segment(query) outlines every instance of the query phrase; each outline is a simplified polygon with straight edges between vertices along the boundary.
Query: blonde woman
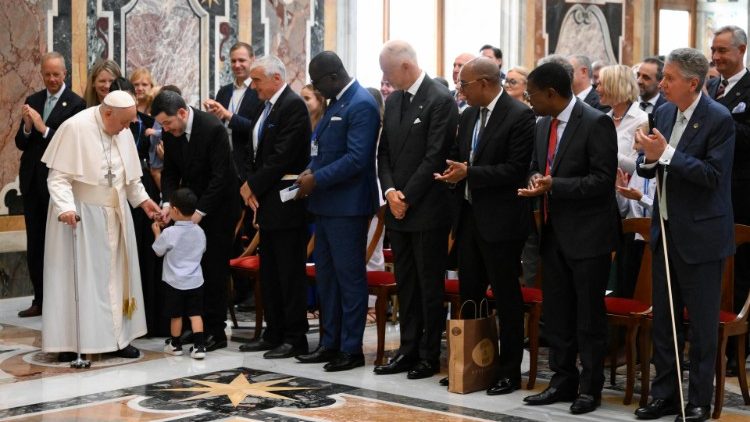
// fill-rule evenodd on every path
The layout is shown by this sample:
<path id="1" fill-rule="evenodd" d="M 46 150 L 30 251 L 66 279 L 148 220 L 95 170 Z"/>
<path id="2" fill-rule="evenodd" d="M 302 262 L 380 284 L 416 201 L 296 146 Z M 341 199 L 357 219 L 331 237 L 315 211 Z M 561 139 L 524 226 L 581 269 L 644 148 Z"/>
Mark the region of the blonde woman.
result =
<path id="1" fill-rule="evenodd" d="M 123 75 L 117 63 L 111 60 L 100 60 L 95 63 L 89 73 L 87 85 L 84 96 L 87 107 L 95 106 L 101 104 L 103 99 L 110 91 L 110 86 L 115 79 Z"/>
<path id="2" fill-rule="evenodd" d="M 314 130 L 318 123 L 325 113 L 327 107 L 325 99 L 320 92 L 315 89 L 311 83 L 303 87 L 301 91 L 301 95 L 307 106 L 311 122 L 311 126 Z"/>
<path id="3" fill-rule="evenodd" d="M 155 86 L 151 72 L 145 68 L 138 68 L 130 74 L 130 82 L 134 85 L 137 104 L 137 111 L 148 115 L 149 113 L 150 104 L 153 98 L 152 95 Z"/>
<path id="4" fill-rule="evenodd" d="M 527 88 L 527 78 L 529 71 L 524 67 L 518 66 L 513 68 L 512 68 L 507 72 L 505 81 L 503 86 L 507 93 L 513 98 L 527 105 L 529 105 L 524 96 L 524 94 Z"/>
<path id="5" fill-rule="evenodd" d="M 613 120 L 618 134 L 618 167 L 629 174 L 633 174 L 635 170 L 635 162 L 637 158 L 637 152 L 633 148 L 635 133 L 638 127 L 648 122 L 648 115 L 639 108 L 637 100 L 639 94 L 639 90 L 636 79 L 630 67 L 622 65 L 605 66 L 600 70 L 599 83 L 596 90 L 600 97 L 600 104 L 612 107 L 608 114 Z"/>

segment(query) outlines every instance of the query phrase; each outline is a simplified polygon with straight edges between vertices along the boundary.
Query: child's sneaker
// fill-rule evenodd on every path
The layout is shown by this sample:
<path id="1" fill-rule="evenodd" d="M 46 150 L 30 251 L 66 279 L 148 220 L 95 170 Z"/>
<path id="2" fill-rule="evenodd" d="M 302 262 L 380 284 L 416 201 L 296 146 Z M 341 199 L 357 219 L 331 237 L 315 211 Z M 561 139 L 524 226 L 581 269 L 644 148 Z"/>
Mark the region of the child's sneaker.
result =
<path id="1" fill-rule="evenodd" d="M 195 359 L 200 359 L 198 360 L 205 358 L 206 353 L 206 349 L 205 346 L 192 346 L 190 349 L 190 356 Z"/>
<path id="2" fill-rule="evenodd" d="M 173 339 L 169 338 L 165 340 L 164 352 L 170 354 L 174 356 L 181 356 L 183 353 L 182 346 L 175 346 L 172 344 L 172 340 Z"/>

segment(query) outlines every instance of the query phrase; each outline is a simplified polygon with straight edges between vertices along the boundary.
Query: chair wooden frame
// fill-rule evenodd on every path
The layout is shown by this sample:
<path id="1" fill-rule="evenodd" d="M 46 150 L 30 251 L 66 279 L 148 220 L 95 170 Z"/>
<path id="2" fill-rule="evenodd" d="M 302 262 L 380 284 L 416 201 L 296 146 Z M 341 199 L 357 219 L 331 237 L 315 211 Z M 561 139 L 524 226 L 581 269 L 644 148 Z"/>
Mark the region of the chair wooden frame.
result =
<path id="1" fill-rule="evenodd" d="M 651 218 L 631 218 L 623 220 L 622 226 L 624 234 L 633 233 L 641 235 L 646 243 L 643 252 L 638 276 L 632 298 L 620 298 L 608 297 L 604 299 L 607 309 L 607 317 L 609 324 L 625 328 L 626 374 L 626 383 L 623 404 L 628 405 L 632 402 L 636 373 L 636 348 L 638 344 L 638 334 L 642 329 L 647 314 L 651 312 L 651 294 L 652 280 L 651 276 L 652 260 L 651 250 L 649 246 Z M 610 383 L 614 385 L 615 381 L 617 365 L 617 355 L 619 347 L 618 337 L 614 334 L 610 346 Z M 641 369 L 649 365 L 649 360 L 645 357 L 648 352 L 643 341 L 640 341 Z M 629 308 L 637 309 L 633 312 L 618 310 L 613 304 L 617 301 L 626 301 Z M 648 380 L 641 379 L 641 395 L 647 397 L 649 388 Z"/>

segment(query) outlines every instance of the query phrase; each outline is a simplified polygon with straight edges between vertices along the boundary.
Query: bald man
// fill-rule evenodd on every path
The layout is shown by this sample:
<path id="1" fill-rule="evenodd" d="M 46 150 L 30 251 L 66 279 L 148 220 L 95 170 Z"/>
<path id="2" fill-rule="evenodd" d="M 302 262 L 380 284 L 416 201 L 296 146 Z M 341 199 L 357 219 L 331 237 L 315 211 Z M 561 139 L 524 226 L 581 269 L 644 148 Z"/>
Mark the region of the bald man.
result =
<path id="1" fill-rule="evenodd" d="M 458 88 L 459 73 L 464 65 L 471 60 L 475 58 L 474 54 L 468 53 L 461 53 L 454 59 L 452 75 L 454 84 L 456 86 L 455 90 L 451 92 L 455 99 L 456 103 L 458 107 L 459 113 L 462 113 L 468 106 L 465 98 L 460 92 Z"/>
<path id="2" fill-rule="evenodd" d="M 136 243 L 129 203 L 134 207 L 139 206 L 150 216 L 158 216 L 160 209 L 149 197 L 141 182 L 142 172 L 135 144 L 129 125 L 136 117 L 135 99 L 125 91 L 115 91 L 105 97 L 102 104 L 80 112 L 59 127 L 41 160 L 50 168 L 47 183 L 51 199 L 47 216 L 44 277 L 47 296 L 56 299 L 44 301 L 43 317 L 42 348 L 44 352 L 58 352 L 59 361 L 69 361 L 75 358 L 74 350 L 85 354 L 115 352 L 118 357 L 137 358 L 140 351 L 129 344 L 134 339 L 146 334 L 146 328 Z M 80 304 L 76 304 L 73 264 L 76 260 Z M 80 351 L 76 341 L 76 305 L 80 310 Z M 72 237 L 76 229 L 79 236 Z M 75 248 L 70 244 L 75 240 Z"/>
<path id="3" fill-rule="evenodd" d="M 401 343 L 398 354 L 388 364 L 375 367 L 375 374 L 388 374 L 408 372 L 408 379 L 428 378 L 439 371 L 440 343 L 445 317 L 442 303 L 444 290 L 444 276 L 450 220 L 448 213 L 446 184 L 435 180 L 432 174 L 443 171 L 448 151 L 455 138 L 458 112 L 452 97 L 446 88 L 433 80 L 419 67 L 414 49 L 404 41 L 390 41 L 384 46 L 380 55 L 380 65 L 385 77 L 397 89 L 387 100 L 378 153 L 378 168 L 381 187 L 387 201 L 386 224 L 394 253 L 401 321 Z"/>
<path id="4" fill-rule="evenodd" d="M 470 106 L 461 116 L 458 127 L 458 138 L 451 153 L 447 169 L 435 178 L 442 182 L 456 184 L 453 194 L 459 212 L 454 221 L 454 232 L 457 243 L 461 300 L 481 301 L 489 284 L 496 299 L 500 328 L 500 361 L 496 383 L 487 390 L 488 395 L 508 394 L 520 388 L 523 351 L 523 301 L 518 281 L 522 247 L 531 229 L 532 214 L 528 199 L 516 195 L 517 189 L 525 186 L 525 180 L 532 153 L 535 122 L 534 114 L 530 108 L 512 98 L 503 90 L 495 61 L 481 56 L 466 63 L 460 73 L 460 89 Z"/>

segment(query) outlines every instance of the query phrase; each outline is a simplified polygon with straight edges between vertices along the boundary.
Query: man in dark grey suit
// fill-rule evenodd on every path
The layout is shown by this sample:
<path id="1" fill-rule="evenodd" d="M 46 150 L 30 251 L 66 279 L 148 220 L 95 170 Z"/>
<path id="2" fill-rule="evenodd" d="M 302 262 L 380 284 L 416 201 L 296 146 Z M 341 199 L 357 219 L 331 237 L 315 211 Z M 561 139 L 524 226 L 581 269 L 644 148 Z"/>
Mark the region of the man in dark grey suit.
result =
<path id="1" fill-rule="evenodd" d="M 732 200 L 735 223 L 750 225 L 750 73 L 745 66 L 744 58 L 747 47 L 747 36 L 744 30 L 735 26 L 727 26 L 716 30 L 712 45 L 712 59 L 722 77 L 707 82 L 708 94 L 731 112 L 735 127 L 735 148 L 732 172 Z M 734 293 L 734 311 L 739 312 L 747 298 L 750 287 L 750 245 L 743 245 L 738 248 L 735 256 Z M 732 338 L 727 349 L 729 359 L 727 373 L 735 376 L 738 369 L 735 348 L 731 346 Z M 745 352 L 750 351 L 748 346 Z"/>
<path id="2" fill-rule="evenodd" d="M 408 379 L 428 378 L 439 371 L 440 342 L 445 320 L 443 311 L 444 275 L 450 219 L 448 213 L 446 184 L 433 179 L 433 174 L 444 170 L 448 151 L 455 138 L 458 110 L 447 88 L 435 82 L 420 69 L 414 49 L 404 41 L 391 41 L 385 44 L 380 56 L 380 65 L 385 78 L 397 89 L 387 100 L 378 154 L 378 168 L 381 187 L 387 200 L 386 225 L 393 248 L 401 318 L 401 343 L 398 355 L 387 364 L 375 367 L 375 374 L 390 374 L 408 371 Z"/>
<path id="3" fill-rule="evenodd" d="M 543 196 L 540 253 L 542 261 L 546 337 L 550 345 L 549 366 L 554 373 L 548 388 L 539 394 L 526 397 L 524 401 L 530 405 L 541 405 L 574 400 L 569 410 L 575 415 L 590 412 L 599 407 L 604 379 L 603 362 L 606 351 L 607 324 L 604 298 L 610 267 L 611 253 L 617 245 L 618 219 L 614 187 L 617 165 L 617 135 L 612 119 L 572 95 L 569 77 L 564 67 L 556 63 L 545 63 L 529 74 L 527 95 L 536 113 L 544 117 L 538 120 L 528 188 L 518 190 L 520 196 Z M 582 369 L 580 373 L 576 364 L 579 353 Z"/>
<path id="4" fill-rule="evenodd" d="M 656 373 L 651 389 L 653 400 L 646 406 L 635 411 L 639 419 L 654 419 L 681 412 L 673 338 L 664 254 L 668 256 L 678 343 L 684 339 L 683 308 L 690 314 L 690 367 L 688 399 L 684 412 L 686 421 L 703 421 L 709 419 L 717 352 L 722 276 L 725 258 L 734 253 L 734 233 L 730 191 L 735 141 L 735 127 L 728 109 L 701 93 L 708 69 L 708 61 L 698 49 L 682 48 L 671 52 L 667 58 L 661 87 L 669 102 L 658 109 L 654 116 L 656 124 L 653 134 L 647 135 L 640 131 L 636 132 L 635 148 L 642 152 L 637 161 L 637 173 L 644 178 L 657 178 L 659 188 L 654 204 L 651 232 L 651 247 L 653 251 L 653 344 Z M 663 247 L 662 236 L 666 236 L 667 252 Z M 659 218 L 665 219 L 663 233 Z M 676 420 L 684 421 L 681 414 Z"/>
<path id="5" fill-rule="evenodd" d="M 582 55 L 574 55 L 567 58 L 574 69 L 574 74 L 572 82 L 572 87 L 574 95 L 579 99 L 594 108 L 606 113 L 610 110 L 610 107 L 601 104 L 599 96 L 593 86 L 591 81 L 592 77 L 592 68 L 590 59 L 586 56 Z"/>
<path id="6" fill-rule="evenodd" d="M 454 221 L 454 232 L 457 242 L 461 300 L 479 301 L 485 297 L 487 286 L 491 285 L 496 301 L 500 326 L 500 362 L 496 383 L 487 390 L 488 395 L 509 394 L 520 387 L 523 350 L 523 298 L 518 280 L 522 248 L 531 228 L 532 215 L 529 200 L 517 195 L 517 189 L 525 186 L 534 140 L 535 118 L 530 108 L 509 96 L 502 88 L 495 63 L 483 57 L 468 62 L 460 72 L 460 90 L 470 105 L 461 116 L 458 128 L 458 139 L 451 152 L 448 169 L 436 179 L 450 183 L 457 183 L 453 197 L 459 211 Z"/>
<path id="7" fill-rule="evenodd" d="M 85 108 L 84 100 L 67 87 L 64 82 L 67 73 L 63 56 L 54 51 L 43 55 L 41 62 L 41 73 L 46 89 L 36 92 L 27 98 L 22 110 L 22 120 L 15 138 L 16 147 L 23 152 L 21 156 L 19 174 L 27 239 L 27 261 L 29 274 L 34 290 L 34 298 L 30 307 L 17 313 L 21 318 L 41 315 L 43 298 L 43 273 L 45 234 L 49 197 L 47 186 L 48 167 L 40 160 L 56 130 L 63 122 Z"/>

